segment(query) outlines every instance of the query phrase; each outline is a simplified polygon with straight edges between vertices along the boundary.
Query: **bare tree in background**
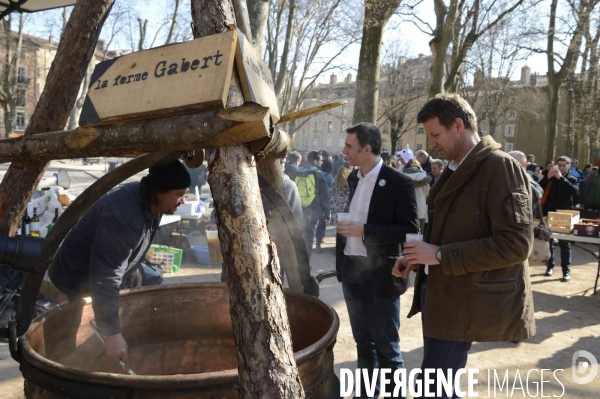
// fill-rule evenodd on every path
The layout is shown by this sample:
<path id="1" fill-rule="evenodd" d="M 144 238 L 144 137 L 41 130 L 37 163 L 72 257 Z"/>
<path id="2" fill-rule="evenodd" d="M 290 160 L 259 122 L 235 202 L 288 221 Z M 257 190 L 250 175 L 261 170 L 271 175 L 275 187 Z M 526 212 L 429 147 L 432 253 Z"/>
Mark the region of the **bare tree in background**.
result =
<path id="1" fill-rule="evenodd" d="M 499 4 L 495 2 L 485 2 L 481 0 L 433 0 L 434 10 L 436 18 L 435 27 L 430 24 L 413 12 L 413 7 L 418 1 L 407 4 L 404 14 L 412 18 L 418 28 L 433 37 L 429 44 L 434 59 L 431 69 L 431 82 L 429 90 L 429 98 L 444 92 L 456 92 L 462 69 L 468 54 L 476 41 L 489 30 L 513 12 L 523 12 L 529 6 L 525 0 L 508 0 Z M 451 55 L 449 60 L 446 55 Z"/>
<path id="2" fill-rule="evenodd" d="M 379 116 L 377 120 L 377 125 L 382 126 L 389 123 L 390 131 L 390 153 L 393 154 L 398 150 L 397 143 L 407 131 L 416 127 L 416 121 L 414 117 L 427 97 L 427 91 L 429 84 L 428 67 L 419 59 L 408 59 L 406 51 L 399 50 L 393 45 L 386 57 L 389 62 L 382 67 L 380 81 L 381 85 L 379 107 Z"/>
<path id="3" fill-rule="evenodd" d="M 252 41 L 256 49 L 258 54 L 263 54 L 266 34 L 266 29 L 269 16 L 270 4 L 270 0 L 247 0 L 247 5 L 249 14 L 249 18 L 253 37 L 252 36 Z"/>
<path id="4" fill-rule="evenodd" d="M 495 134 L 505 118 L 507 107 L 507 98 L 514 84 L 511 79 L 519 64 L 526 61 L 531 52 L 523 48 L 530 45 L 530 37 L 524 33 L 524 27 L 528 26 L 526 22 L 529 17 L 526 13 L 513 13 L 497 23 L 484 33 L 474 44 L 465 61 L 465 67 L 462 76 L 462 84 L 458 86 L 458 93 L 467 99 L 477 114 L 480 126 L 487 125 L 489 134 L 500 142 L 502 138 Z M 530 86 L 530 81 L 520 83 L 523 87 Z M 467 77 L 472 78 L 471 82 L 467 82 Z M 526 113 L 530 110 L 522 110 Z"/>
<path id="5" fill-rule="evenodd" d="M 301 109 L 308 93 L 320 77 L 326 73 L 335 69 L 344 69 L 337 60 L 348 47 L 357 41 L 358 21 L 352 12 L 354 8 L 351 0 L 275 0 L 271 5 L 267 28 L 266 57 L 267 63 L 273 74 L 275 83 L 275 90 L 280 102 L 280 114 L 286 114 Z M 298 123 L 291 122 L 286 127 L 291 136 L 299 127 Z M 285 37 L 281 45 L 279 38 Z"/>
<path id="6" fill-rule="evenodd" d="M 559 8 L 559 0 L 552 0 L 547 33 L 547 46 L 545 50 L 548 66 L 548 87 L 547 91 L 548 105 L 546 116 L 546 136 L 545 155 L 546 159 L 555 159 L 555 145 L 557 133 L 558 111 L 560 89 L 566 78 L 574 73 L 577 61 L 580 55 L 584 33 L 590 26 L 590 17 L 595 8 L 600 4 L 600 0 L 581 0 L 573 2 L 565 2 L 566 11 Z M 566 45 L 566 51 L 564 55 L 559 54 L 560 44 Z M 558 70 L 556 65 L 560 66 Z"/>
<path id="7" fill-rule="evenodd" d="M 364 5 L 364 18 L 361 45 L 356 83 L 356 97 L 353 118 L 353 123 L 366 122 L 375 123 L 377 119 L 381 54 L 384 30 L 389 20 L 398 8 L 402 0 L 365 0 Z"/>
<path id="8" fill-rule="evenodd" d="M 18 20 L 18 29 L 16 33 L 11 32 L 12 18 L 12 14 L 9 15 L 3 19 L 2 42 L 4 49 L 4 61 L 0 72 L 2 77 L 0 89 L 0 104 L 4 111 L 4 126 L 5 138 L 8 138 L 14 132 L 16 124 L 17 112 L 16 107 L 19 100 L 19 96 L 26 96 L 26 86 L 29 85 L 29 78 L 20 74 L 19 65 L 22 50 L 23 34 L 23 29 L 25 21 L 25 16 L 21 13 Z"/>
<path id="9" fill-rule="evenodd" d="M 585 43 L 584 50 L 581 56 L 580 72 L 575 82 L 575 100 L 573 118 L 574 132 L 573 137 L 574 141 L 573 150 L 574 156 L 580 160 L 580 164 L 589 163 L 594 164 L 600 156 L 600 144 L 599 140 L 600 122 L 600 92 L 599 88 L 600 78 L 599 68 L 600 34 L 600 9 L 596 8 L 593 15 L 590 19 L 590 29 L 586 29 L 583 34 Z"/>

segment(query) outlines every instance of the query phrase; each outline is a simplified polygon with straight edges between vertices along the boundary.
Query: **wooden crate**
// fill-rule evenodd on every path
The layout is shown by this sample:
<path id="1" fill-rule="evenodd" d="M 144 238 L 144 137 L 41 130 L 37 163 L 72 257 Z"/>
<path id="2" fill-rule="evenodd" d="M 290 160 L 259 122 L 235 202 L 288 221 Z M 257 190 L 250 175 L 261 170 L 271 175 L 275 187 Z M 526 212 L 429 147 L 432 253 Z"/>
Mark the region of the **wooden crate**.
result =
<path id="1" fill-rule="evenodd" d="M 578 223 L 580 219 L 579 211 L 569 210 L 558 210 L 555 212 L 548 212 L 547 220 L 547 224 L 549 228 L 552 232 L 571 234 L 574 224 Z"/>

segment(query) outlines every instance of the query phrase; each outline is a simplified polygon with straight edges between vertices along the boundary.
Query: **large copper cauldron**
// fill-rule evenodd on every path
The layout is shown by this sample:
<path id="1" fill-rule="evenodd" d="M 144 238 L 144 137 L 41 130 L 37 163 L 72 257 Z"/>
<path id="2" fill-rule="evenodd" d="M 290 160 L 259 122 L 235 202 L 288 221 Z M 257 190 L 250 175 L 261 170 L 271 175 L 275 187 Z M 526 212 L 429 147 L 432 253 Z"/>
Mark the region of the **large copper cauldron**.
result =
<path id="1" fill-rule="evenodd" d="M 35 320 L 24 337 L 20 341 L 21 369 L 25 378 L 25 390 L 27 398 L 105 398 L 109 399 L 132 398 L 238 398 L 238 384 L 237 359 L 229 311 L 227 289 L 223 283 L 203 284 L 172 285 L 122 292 L 120 313 L 122 332 L 130 347 L 130 363 L 137 376 L 126 375 L 123 370 L 107 361 L 103 354 L 103 346 L 90 328 L 89 321 L 93 319 L 92 305 L 82 300 L 56 309 Z M 333 371 L 333 348 L 340 322 L 334 310 L 318 299 L 304 294 L 286 291 L 286 299 L 296 361 L 307 398 L 339 398 L 339 383 Z"/>

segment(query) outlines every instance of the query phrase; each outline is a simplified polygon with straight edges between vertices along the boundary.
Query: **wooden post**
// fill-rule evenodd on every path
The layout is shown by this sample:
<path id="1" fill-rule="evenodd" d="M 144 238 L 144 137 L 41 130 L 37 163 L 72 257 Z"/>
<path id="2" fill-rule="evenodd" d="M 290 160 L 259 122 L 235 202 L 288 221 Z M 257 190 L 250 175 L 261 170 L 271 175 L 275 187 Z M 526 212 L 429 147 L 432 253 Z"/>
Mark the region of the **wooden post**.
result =
<path id="1" fill-rule="evenodd" d="M 80 0 L 75 5 L 68 23 L 64 31 L 44 89 L 25 133 L 27 135 L 63 129 L 76 99 L 82 81 L 94 51 L 103 24 L 115 0 Z M 33 159 L 29 159 L 25 161 L 13 162 L 0 185 L 0 236 L 14 236 L 26 207 L 49 162 Z"/>
<path id="2" fill-rule="evenodd" d="M 284 269 L 291 289 L 315 296 L 319 296 L 318 283 L 316 286 L 310 276 L 310 264 L 299 265 L 292 236 L 287 228 L 284 219 L 271 202 L 272 219 L 277 235 L 277 244 L 284 249 L 293 256 L 286 257 L 280 265 Z M 271 142 L 267 146 L 263 152 L 264 156 L 259 156 L 257 164 L 258 170 L 280 194 L 287 201 L 283 185 L 283 178 L 279 158 L 287 155 L 291 148 L 291 140 L 288 134 L 276 130 L 271 138 Z M 251 29 L 246 0 L 233 0 L 236 19 L 244 21 L 242 24 L 238 24 L 238 29 L 252 42 L 253 35 Z M 295 237 L 299 239 L 303 237 Z"/>
<path id="3" fill-rule="evenodd" d="M 240 398 L 305 398 L 295 362 L 281 276 L 274 243 L 270 240 L 259 189 L 254 155 L 243 144 L 231 147 L 207 150 L 207 157 L 210 172 L 209 183 L 213 196 L 219 228 L 219 234 L 230 295 L 230 310 L 235 340 L 238 352 L 238 363 Z M 195 38 L 223 32 L 235 23 L 234 10 L 230 0 L 192 0 L 191 6 Z M 243 100 L 238 77 L 235 71 L 229 93 L 228 106 L 238 106 Z"/>

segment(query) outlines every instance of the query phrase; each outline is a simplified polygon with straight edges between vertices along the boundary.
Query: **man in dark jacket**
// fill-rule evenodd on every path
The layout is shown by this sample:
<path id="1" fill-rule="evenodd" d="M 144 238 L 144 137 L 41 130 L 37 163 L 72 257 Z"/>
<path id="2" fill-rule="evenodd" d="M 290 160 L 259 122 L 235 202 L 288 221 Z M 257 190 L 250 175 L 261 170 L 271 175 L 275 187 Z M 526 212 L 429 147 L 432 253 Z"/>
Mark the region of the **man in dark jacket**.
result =
<path id="1" fill-rule="evenodd" d="M 549 170 L 548 174 L 543 177 L 539 184 L 545 190 L 542 199 L 542 207 L 543 215 L 547 216 L 548 212 L 563 209 L 568 210 L 574 208 L 573 198 L 578 198 L 579 190 L 579 180 L 572 176 L 569 170 L 570 166 L 570 157 L 563 156 L 557 159 L 557 167 Z M 571 245 L 570 241 L 558 240 L 561 250 L 561 264 L 563 275 L 562 281 L 566 282 L 570 281 Z M 554 265 L 554 239 L 550 239 L 550 258 L 545 276 L 552 276 Z"/>
<path id="2" fill-rule="evenodd" d="M 370 123 L 361 123 L 348 129 L 343 153 L 348 157 L 351 166 L 359 167 L 348 176 L 349 198 L 346 207 L 352 221 L 348 222 L 339 221 L 337 226 L 336 245 L 336 268 L 338 281 L 342 283 L 344 297 L 348 310 L 353 336 L 357 345 L 357 369 L 367 369 L 371 377 L 374 369 L 391 369 L 392 373 L 405 367 L 400 350 L 399 332 L 400 322 L 399 318 L 400 296 L 407 288 L 407 279 L 392 277 L 391 272 L 395 259 L 400 253 L 400 244 L 405 241 L 407 233 L 418 233 L 416 196 L 412 179 L 395 169 L 383 163 L 379 155 L 382 141 L 379 129 Z M 379 397 L 379 378 L 374 392 L 367 393 L 361 378 L 361 392 L 354 397 Z M 395 387 L 388 387 L 390 393 Z"/>
<path id="3" fill-rule="evenodd" d="M 136 267 L 145 255 L 159 224 L 162 214 L 174 214 L 183 202 L 183 196 L 190 183 L 190 176 L 179 160 L 167 163 L 151 167 L 148 175 L 140 181 L 122 185 L 112 190 L 97 201 L 84 215 L 68 234 L 57 253 L 49 269 L 50 280 L 72 301 L 90 296 L 98 329 L 105 338 L 105 355 L 115 364 L 121 359 L 129 369 L 128 347 L 121 333 L 119 314 L 119 289 L 125 275 Z"/>
<path id="4" fill-rule="evenodd" d="M 287 161 L 284 167 L 284 173 L 290 178 L 293 182 L 296 176 L 297 170 L 302 160 L 301 154 L 296 151 L 291 151 L 287 157 Z"/>

